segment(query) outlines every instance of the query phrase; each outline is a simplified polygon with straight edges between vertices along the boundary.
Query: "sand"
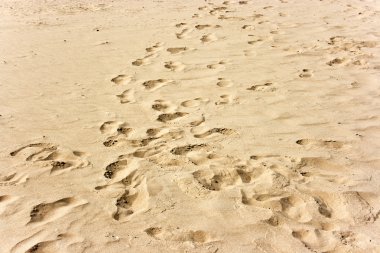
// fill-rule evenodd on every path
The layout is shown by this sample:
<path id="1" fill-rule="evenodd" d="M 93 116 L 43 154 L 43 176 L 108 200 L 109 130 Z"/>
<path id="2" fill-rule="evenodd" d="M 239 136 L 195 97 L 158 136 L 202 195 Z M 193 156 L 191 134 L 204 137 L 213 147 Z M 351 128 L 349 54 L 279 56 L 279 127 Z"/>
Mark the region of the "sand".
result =
<path id="1" fill-rule="evenodd" d="M 380 89 L 379 1 L 293 0 L 260 0 L 254 1 L 106 0 L 2 0 L 0 4 L 0 96 L 0 252 L 58 253 L 71 252 L 203 252 L 214 253 L 253 252 L 257 253 L 312 252 L 380 252 Z"/>

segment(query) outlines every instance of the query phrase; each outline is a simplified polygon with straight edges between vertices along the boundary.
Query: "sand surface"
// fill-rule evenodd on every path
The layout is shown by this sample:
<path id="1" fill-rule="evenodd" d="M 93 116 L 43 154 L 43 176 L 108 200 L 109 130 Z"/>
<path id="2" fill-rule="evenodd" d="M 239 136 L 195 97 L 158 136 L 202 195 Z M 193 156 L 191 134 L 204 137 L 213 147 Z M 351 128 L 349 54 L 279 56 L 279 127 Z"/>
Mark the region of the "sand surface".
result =
<path id="1" fill-rule="evenodd" d="M 32 253 L 98 252 L 104 253 L 143 252 L 267 253 L 306 252 L 380 252 L 380 30 L 380 2 L 368 0 L 254 0 L 243 1 L 127 0 L 1 0 L 0 9 L 0 253 Z"/>

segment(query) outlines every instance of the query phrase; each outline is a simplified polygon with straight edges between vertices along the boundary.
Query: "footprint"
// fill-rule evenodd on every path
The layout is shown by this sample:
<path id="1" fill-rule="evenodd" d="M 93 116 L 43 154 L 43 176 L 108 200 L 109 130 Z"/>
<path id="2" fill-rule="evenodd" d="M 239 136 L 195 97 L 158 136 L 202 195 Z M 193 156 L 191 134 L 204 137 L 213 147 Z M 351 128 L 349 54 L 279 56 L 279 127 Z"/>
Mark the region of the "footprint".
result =
<path id="1" fill-rule="evenodd" d="M 204 25 L 196 25 L 195 28 L 199 30 L 202 30 L 206 28 L 210 28 L 212 26 L 208 24 Z"/>
<path id="2" fill-rule="evenodd" d="M 223 61 L 220 61 L 214 64 L 208 64 L 206 67 L 209 69 L 220 69 L 224 67 L 222 66 L 226 64 L 226 62 L 222 60 Z"/>
<path id="3" fill-rule="evenodd" d="M 128 89 L 126 90 L 119 95 L 115 95 L 120 99 L 120 103 L 122 104 L 129 103 L 134 103 L 135 101 L 134 94 L 134 90 L 132 89 Z"/>
<path id="4" fill-rule="evenodd" d="M 11 156 L 14 157 L 22 156 L 25 161 L 33 164 L 40 163 L 45 163 L 45 165 L 49 165 L 51 166 L 38 166 L 45 170 L 48 167 L 50 174 L 59 174 L 63 172 L 86 167 L 90 164 L 86 157 L 87 156 L 85 153 L 78 151 L 74 151 L 48 143 L 34 143 L 22 147 L 10 153 Z M 36 171 L 30 171 L 31 175 Z M 13 175 L 12 178 L 16 176 L 17 175 Z"/>
<path id="5" fill-rule="evenodd" d="M 189 144 L 189 145 L 177 147 L 173 148 L 170 152 L 175 155 L 185 155 L 190 152 L 194 151 L 198 151 L 203 149 L 208 147 L 207 146 L 206 144 Z"/>
<path id="6" fill-rule="evenodd" d="M 73 233 L 63 233 L 55 235 L 57 233 L 51 233 L 51 231 L 49 235 L 49 230 L 40 230 L 40 231 L 16 244 L 11 250 L 10 253 L 16 253 L 20 252 L 31 253 L 62 252 L 62 245 L 73 245 L 79 243 L 84 240 L 81 236 Z M 45 238 L 53 238 L 50 240 L 45 240 Z M 34 245 L 31 248 L 30 245 Z"/>
<path id="7" fill-rule="evenodd" d="M 210 11 L 209 12 L 210 15 L 215 15 L 220 12 L 227 10 L 227 7 L 223 6 L 219 6 L 221 7 L 216 7 L 214 8 Z"/>
<path id="8" fill-rule="evenodd" d="M 218 85 L 220 87 L 232 87 L 233 85 L 232 81 L 231 81 L 227 79 L 222 78 L 218 78 L 217 86 Z"/>
<path id="9" fill-rule="evenodd" d="M 346 62 L 346 59 L 342 58 L 336 58 L 332 60 L 326 63 L 326 64 L 330 66 L 343 64 L 344 63 Z"/>
<path id="10" fill-rule="evenodd" d="M 148 62 L 144 59 L 136 59 L 136 60 L 132 62 L 132 65 L 136 66 L 140 66 L 148 64 L 146 63 Z"/>
<path id="11" fill-rule="evenodd" d="M 205 122 L 205 117 L 203 114 L 200 120 L 197 120 L 190 122 L 190 126 L 193 127 L 199 126 L 203 123 Z"/>
<path id="12" fill-rule="evenodd" d="M 151 227 L 144 230 L 144 232 L 150 236 L 156 239 L 159 239 L 160 237 L 160 233 L 161 235 L 163 231 L 161 227 Z"/>
<path id="13" fill-rule="evenodd" d="M 318 211 L 319 213 L 327 218 L 331 218 L 332 214 L 332 210 L 325 202 L 322 198 L 315 196 L 314 199 L 316 203 L 318 206 Z"/>
<path id="14" fill-rule="evenodd" d="M 35 159 L 35 157 L 41 154 L 43 155 L 46 152 L 50 154 L 52 151 L 57 150 L 58 147 L 55 145 L 48 143 L 32 143 L 34 144 L 29 144 L 18 149 L 10 153 L 11 156 L 13 157 L 17 155 L 22 151 L 31 151 L 30 155 L 29 153 L 25 160 L 28 161 Z M 37 159 L 38 161 L 38 156 Z"/>
<path id="15" fill-rule="evenodd" d="M 176 54 L 184 52 L 188 50 L 188 48 L 186 47 L 177 47 L 173 48 L 169 48 L 166 50 L 172 54 Z"/>
<path id="16" fill-rule="evenodd" d="M 245 30 L 254 30 L 254 26 L 250 25 L 243 25 L 241 28 Z"/>
<path id="17" fill-rule="evenodd" d="M 191 108 L 198 107 L 203 103 L 207 103 L 208 101 L 208 99 L 198 98 L 194 98 L 196 99 L 187 100 L 182 102 L 181 105 L 181 106 Z"/>
<path id="18" fill-rule="evenodd" d="M 210 234 L 202 230 L 187 230 L 183 231 L 178 228 L 177 229 L 172 231 L 169 229 L 164 229 L 161 227 L 151 227 L 146 229 L 145 228 L 144 232 L 155 239 L 160 240 L 170 241 L 181 242 L 190 242 L 196 244 L 201 244 L 205 243 L 210 242 Z"/>
<path id="19" fill-rule="evenodd" d="M 249 88 L 246 89 L 248 90 L 255 91 L 259 91 L 272 92 L 277 90 L 275 89 L 277 88 L 273 87 L 273 83 L 269 82 L 265 83 L 261 85 L 253 85 Z"/>
<path id="20" fill-rule="evenodd" d="M 220 101 L 215 102 L 216 105 L 221 105 L 230 104 L 237 101 L 237 99 L 233 97 L 234 96 L 227 94 L 223 94 L 225 95 L 221 95 L 220 98 L 221 98 Z"/>
<path id="21" fill-rule="evenodd" d="M 172 104 L 172 103 L 168 101 L 162 100 L 158 99 L 160 100 L 155 100 L 153 106 L 152 104 L 152 109 L 156 110 L 157 111 L 166 112 L 170 112 L 175 110 L 176 108 L 176 106 Z"/>
<path id="22" fill-rule="evenodd" d="M 145 158 L 154 156 L 163 152 L 166 147 L 165 145 L 159 145 L 161 146 L 156 146 L 148 148 L 141 148 L 136 150 L 136 151 L 131 154 L 133 157 L 140 158 Z"/>
<path id="23" fill-rule="evenodd" d="M 180 28 L 188 24 L 182 22 L 177 24 L 176 23 L 175 27 Z"/>
<path id="24" fill-rule="evenodd" d="M 127 142 L 130 146 L 135 147 L 143 147 L 149 145 L 149 143 L 158 139 L 158 137 L 147 137 L 149 138 L 145 138 L 136 140 L 128 140 Z"/>
<path id="25" fill-rule="evenodd" d="M 313 217 L 312 216 L 308 210 L 310 210 L 309 209 L 305 201 L 301 198 L 297 196 L 293 195 L 288 197 L 282 198 L 280 200 L 281 207 L 282 213 L 283 213 L 289 218 L 296 221 L 301 223 L 305 223 L 311 221 Z"/>
<path id="26" fill-rule="evenodd" d="M 104 176 L 105 178 L 112 179 L 117 172 L 123 169 L 128 165 L 128 161 L 126 160 L 119 160 L 117 161 L 112 163 L 106 166 Z"/>
<path id="27" fill-rule="evenodd" d="M 144 179 L 139 185 L 134 188 L 129 189 L 125 190 L 123 194 L 116 200 L 116 204 L 117 209 L 115 213 L 113 214 L 113 218 L 118 221 L 127 221 L 131 219 L 133 215 L 135 215 L 144 211 L 148 208 L 149 202 L 149 194 L 147 188 L 146 182 Z"/>
<path id="28" fill-rule="evenodd" d="M 263 42 L 263 39 L 255 39 L 257 40 L 253 40 L 246 42 L 251 45 L 260 44 Z"/>
<path id="29" fill-rule="evenodd" d="M 172 80 L 162 79 L 159 79 L 155 80 L 151 80 L 143 82 L 142 84 L 145 88 L 146 89 L 152 91 L 156 90 L 160 88 L 169 84 L 173 83 L 173 81 Z"/>
<path id="30" fill-rule="evenodd" d="M 143 172 L 139 172 L 138 170 L 133 170 L 133 171 L 129 173 L 126 177 L 121 180 L 120 183 L 124 185 L 126 187 L 136 187 L 140 185 L 145 179 L 144 174 Z"/>
<path id="31" fill-rule="evenodd" d="M 185 65 L 180 62 L 178 62 L 168 61 L 167 63 L 166 61 L 164 67 L 172 71 L 176 71 L 175 72 L 184 70 L 185 69 Z"/>
<path id="32" fill-rule="evenodd" d="M 163 130 L 160 128 L 149 128 L 148 130 L 147 128 L 146 134 L 151 137 L 155 137 Z"/>
<path id="33" fill-rule="evenodd" d="M 343 193 L 343 199 L 334 205 L 337 205 L 344 208 L 340 209 L 346 210 L 348 214 L 349 222 L 353 220 L 355 224 L 359 225 L 360 224 L 370 224 L 375 222 L 379 216 L 380 212 L 373 213 L 373 208 L 363 196 L 365 196 L 365 193 L 361 193 L 356 191 L 349 191 Z M 374 203 L 378 203 L 379 199 L 375 194 Z"/>
<path id="34" fill-rule="evenodd" d="M 317 188 L 323 189 L 326 185 L 330 185 L 332 187 L 338 185 L 351 185 L 356 183 L 353 180 L 349 178 L 347 173 L 348 169 L 344 166 L 332 162 L 324 158 L 314 157 L 306 157 L 301 159 L 299 163 L 295 166 L 300 175 L 305 179 L 308 185 L 312 185 Z"/>
<path id="35" fill-rule="evenodd" d="M 114 134 L 112 135 L 122 134 L 128 136 L 128 135 L 132 130 L 132 128 L 129 128 L 127 123 L 123 122 L 113 121 L 106 121 L 101 125 L 99 129 L 102 134 L 110 134 L 108 135 Z"/>
<path id="36" fill-rule="evenodd" d="M 309 78 L 313 76 L 313 74 L 311 70 L 307 69 L 303 69 L 302 71 L 303 72 L 299 74 L 299 77 L 304 78 Z"/>
<path id="37" fill-rule="evenodd" d="M 308 147 L 321 147 L 326 148 L 339 149 L 343 147 L 344 145 L 344 143 L 339 141 L 330 140 L 324 141 L 326 140 L 321 140 L 305 139 L 301 139 L 296 141 L 297 144 L 300 145 Z"/>
<path id="38" fill-rule="evenodd" d="M 235 131 L 231 129 L 225 128 L 213 128 L 201 134 L 195 134 L 194 137 L 197 138 L 204 138 L 214 134 L 229 135 L 230 135 L 236 132 Z"/>
<path id="39" fill-rule="evenodd" d="M 219 191 L 230 186 L 234 185 L 238 182 L 239 176 L 236 170 L 230 169 L 218 169 L 214 168 L 216 169 L 199 170 L 194 172 L 193 175 L 194 179 L 205 188 L 212 191 Z"/>
<path id="40" fill-rule="evenodd" d="M 125 137 L 120 135 L 113 135 L 115 136 L 111 136 L 106 139 L 103 143 L 104 146 L 107 147 L 112 147 L 117 145 L 118 144 L 125 143 L 127 141 Z"/>
<path id="41" fill-rule="evenodd" d="M 152 62 L 148 59 L 157 57 L 157 54 L 153 53 L 147 55 L 143 58 L 137 59 L 134 61 L 132 63 L 133 66 L 142 66 L 150 64 Z"/>
<path id="42" fill-rule="evenodd" d="M 157 43 L 151 47 L 146 48 L 145 50 L 149 53 L 154 53 L 162 50 L 162 46 L 163 44 L 159 42 Z"/>
<path id="43" fill-rule="evenodd" d="M 338 242 L 336 237 L 332 234 L 331 235 L 331 231 L 324 231 L 320 229 L 311 228 L 309 229 L 305 229 L 297 230 L 292 232 L 292 236 L 298 239 L 308 248 L 316 252 L 328 252 L 334 250 Z"/>
<path id="44" fill-rule="evenodd" d="M 159 121 L 165 123 L 169 121 L 171 121 L 182 117 L 188 114 L 189 113 L 181 112 L 177 112 L 173 113 L 168 113 L 160 114 L 157 119 Z"/>
<path id="45" fill-rule="evenodd" d="M 168 141 L 172 141 L 176 140 L 181 139 L 185 136 L 185 132 L 183 130 L 179 129 L 174 129 L 176 130 L 171 130 L 167 133 L 161 135 L 159 138 L 165 140 L 166 142 Z"/>
<path id="46" fill-rule="evenodd" d="M 131 76 L 123 75 L 119 75 L 111 79 L 111 83 L 112 82 L 118 85 L 125 85 L 129 83 L 132 79 L 132 77 Z"/>
<path id="47" fill-rule="evenodd" d="M 210 33 L 212 34 L 203 35 L 200 40 L 201 40 L 202 43 L 205 43 L 217 41 L 218 39 L 215 34 L 214 34 Z"/>
<path id="48" fill-rule="evenodd" d="M 181 32 L 177 33 L 176 34 L 177 39 L 183 39 L 191 37 L 189 35 L 191 32 L 191 30 L 187 28 L 184 28 Z"/>
<path id="49" fill-rule="evenodd" d="M 124 142 L 125 142 L 130 133 L 133 129 L 128 127 L 128 124 L 124 122 L 112 121 L 107 121 L 102 124 L 100 128 L 101 133 L 109 135 L 107 138 L 103 143 L 103 145 L 107 147 L 111 147 L 119 143 Z"/>
<path id="50" fill-rule="evenodd" d="M 32 211 L 30 213 L 30 221 L 27 223 L 48 222 L 57 219 L 65 215 L 70 212 L 70 210 L 76 207 L 85 205 L 87 202 L 82 200 L 78 200 L 72 197 L 67 197 L 69 198 L 64 198 L 53 202 L 47 203 L 42 203 L 37 205 L 33 207 Z"/>

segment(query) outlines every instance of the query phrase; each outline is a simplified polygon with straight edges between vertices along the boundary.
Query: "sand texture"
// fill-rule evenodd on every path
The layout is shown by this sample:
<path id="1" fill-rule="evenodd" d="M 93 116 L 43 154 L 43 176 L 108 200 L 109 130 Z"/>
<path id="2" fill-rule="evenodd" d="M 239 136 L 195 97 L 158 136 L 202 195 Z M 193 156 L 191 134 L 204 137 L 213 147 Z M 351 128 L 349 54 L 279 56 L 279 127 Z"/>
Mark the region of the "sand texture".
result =
<path id="1" fill-rule="evenodd" d="M 323 253 L 380 253 L 380 2 L 373 0 L 260 0 L 234 1 L 208 0 L 1 0 L 0 9 L 0 253 L 149 253 L 153 252 L 188 253 Z"/>

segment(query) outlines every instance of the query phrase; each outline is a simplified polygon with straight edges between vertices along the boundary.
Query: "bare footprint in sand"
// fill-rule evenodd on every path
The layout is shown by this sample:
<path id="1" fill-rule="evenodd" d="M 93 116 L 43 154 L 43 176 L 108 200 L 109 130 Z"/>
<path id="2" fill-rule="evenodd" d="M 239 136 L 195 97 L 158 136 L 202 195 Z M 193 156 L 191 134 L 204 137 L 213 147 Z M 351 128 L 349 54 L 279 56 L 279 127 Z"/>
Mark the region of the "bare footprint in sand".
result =
<path id="1" fill-rule="evenodd" d="M 188 28 L 184 28 L 181 32 L 175 34 L 177 38 L 177 39 L 181 39 L 190 38 L 189 34 L 193 31 L 192 30 Z"/>
<path id="2" fill-rule="evenodd" d="M 162 45 L 163 47 L 163 44 L 159 42 L 154 45 L 145 49 L 148 53 L 154 53 L 162 50 L 163 49 Z"/>
<path id="3" fill-rule="evenodd" d="M 343 58 L 336 58 L 326 63 L 327 65 L 331 66 L 336 65 L 340 65 L 346 62 L 347 62 L 347 60 Z"/>
<path id="4" fill-rule="evenodd" d="M 125 142 L 126 139 L 130 133 L 133 129 L 129 127 L 127 123 L 123 122 L 115 121 L 107 121 L 102 124 L 100 128 L 101 133 L 104 134 L 108 135 L 107 139 L 103 142 L 103 145 L 107 147 L 111 147 L 123 141 Z"/>
<path id="5" fill-rule="evenodd" d="M 112 179 L 115 175 L 118 172 L 123 169 L 128 165 L 128 161 L 126 159 L 122 159 L 115 162 L 110 163 L 112 164 L 107 165 L 105 169 L 107 171 L 104 173 L 104 177 L 110 179 Z"/>
<path id="6" fill-rule="evenodd" d="M 311 70 L 307 69 L 303 69 L 302 71 L 303 72 L 299 74 L 299 77 L 304 78 L 309 78 L 313 76 L 313 74 Z"/>
<path id="7" fill-rule="evenodd" d="M 146 182 L 144 179 L 139 185 L 133 188 L 125 190 L 123 194 L 117 199 L 115 204 L 117 209 L 115 213 L 113 214 L 113 218 L 118 221 L 127 221 L 131 219 L 135 215 L 142 212 L 148 208 L 149 202 L 149 194 L 147 188 Z"/>
<path id="8" fill-rule="evenodd" d="M 196 99 L 187 100 L 182 102 L 181 105 L 181 106 L 190 108 L 199 107 L 201 104 L 209 102 L 209 100 L 208 99 L 198 98 L 194 98 Z"/>
<path id="9" fill-rule="evenodd" d="M 176 23 L 175 27 L 180 28 L 187 25 L 186 23 L 182 22 L 177 24 Z"/>
<path id="10" fill-rule="evenodd" d="M 201 30 L 212 27 L 211 25 L 207 24 L 205 25 L 196 25 L 195 27 L 196 29 Z"/>
<path id="11" fill-rule="evenodd" d="M 132 130 L 132 128 L 129 128 L 127 123 L 126 122 L 112 121 L 106 121 L 101 125 L 99 129 L 102 134 L 111 134 L 115 135 L 118 134 L 122 134 L 127 136 Z"/>
<path id="12" fill-rule="evenodd" d="M 336 237 L 333 235 L 331 231 L 325 231 L 320 229 L 310 228 L 311 229 L 306 229 L 296 230 L 292 232 L 292 236 L 298 239 L 308 248 L 316 252 L 328 252 L 334 250 L 337 245 L 338 241 Z"/>
<path id="13" fill-rule="evenodd" d="M 254 30 L 254 26 L 250 25 L 243 25 L 241 28 L 244 30 Z"/>
<path id="14" fill-rule="evenodd" d="M 131 64 L 135 66 L 140 66 L 148 64 L 146 63 L 148 62 L 144 59 L 136 59 L 136 60 L 131 63 Z"/>
<path id="15" fill-rule="evenodd" d="M 135 101 L 134 94 L 134 90 L 132 89 L 128 89 L 126 90 L 119 95 L 115 95 L 120 99 L 120 103 L 122 104 L 129 103 L 134 103 Z"/>
<path id="16" fill-rule="evenodd" d="M 203 149 L 207 149 L 208 146 L 205 144 L 189 144 L 189 145 L 177 147 L 173 148 L 170 152 L 175 155 L 185 155 L 190 152 L 194 151 L 198 151 Z"/>
<path id="17" fill-rule="evenodd" d="M 157 56 L 157 54 L 155 53 L 151 53 L 147 55 L 142 58 L 137 59 L 131 63 L 134 66 L 142 66 L 147 65 L 151 63 L 151 58 L 156 58 Z"/>
<path id="18" fill-rule="evenodd" d="M 201 230 L 185 230 L 185 231 L 178 229 L 178 228 L 174 230 L 168 229 L 164 229 L 161 227 L 150 227 L 146 229 L 145 228 L 144 232 L 151 237 L 157 240 L 171 241 L 182 242 L 190 242 L 194 244 L 200 245 L 211 241 L 211 237 L 209 233 L 205 231 Z"/>
<path id="19" fill-rule="evenodd" d="M 168 48 L 167 51 L 172 54 L 178 54 L 186 51 L 189 50 L 187 47 L 175 47 L 171 48 Z"/>
<path id="20" fill-rule="evenodd" d="M 50 164 L 50 166 L 46 166 L 41 167 L 44 171 L 48 167 L 50 174 L 59 174 L 63 172 L 86 167 L 90 164 L 86 157 L 88 156 L 83 152 L 77 151 L 73 151 L 69 149 L 65 148 L 49 143 L 34 143 L 22 147 L 10 153 L 11 156 L 21 158 L 26 162 L 33 164 L 38 164 L 42 163 L 47 165 Z M 37 171 L 31 171 L 28 173 L 33 174 Z M 15 175 L 11 176 L 15 178 Z"/>
<path id="21" fill-rule="evenodd" d="M 223 78 L 218 78 L 217 86 L 222 87 L 231 87 L 233 86 L 233 82 L 230 80 Z"/>
<path id="22" fill-rule="evenodd" d="M 125 85 L 129 83 L 132 79 L 132 77 L 127 75 L 121 74 L 123 75 L 119 75 L 111 79 L 111 83 L 112 82 L 118 85 Z"/>
<path id="23" fill-rule="evenodd" d="M 182 117 L 183 117 L 189 113 L 181 112 L 176 112 L 174 113 L 168 113 L 160 114 L 157 119 L 157 121 L 163 122 L 164 123 L 178 119 Z"/>
<path id="24" fill-rule="evenodd" d="M 331 140 L 321 140 L 305 139 L 301 139 L 296 141 L 297 144 L 300 145 L 308 147 L 321 147 L 326 148 L 339 149 L 343 147 L 344 145 L 344 143 L 339 141 Z"/>
<path id="25" fill-rule="evenodd" d="M 249 45 L 259 45 L 263 43 L 263 39 L 257 39 L 255 40 L 251 40 L 247 42 Z"/>
<path id="26" fill-rule="evenodd" d="M 228 128 L 213 128 L 211 129 L 206 131 L 200 134 L 194 134 L 194 137 L 197 138 L 205 138 L 215 134 L 226 135 L 231 135 L 237 132 L 233 130 Z"/>
<path id="27" fill-rule="evenodd" d="M 226 63 L 226 61 L 222 60 L 216 63 L 212 64 L 210 64 L 206 65 L 207 68 L 210 69 L 220 70 L 225 68 L 224 66 Z"/>
<path id="28" fill-rule="evenodd" d="M 142 84 L 145 88 L 145 89 L 150 91 L 154 91 L 164 86 L 174 83 L 173 80 L 163 79 L 157 79 L 155 80 L 151 80 L 143 82 Z"/>
<path id="29" fill-rule="evenodd" d="M 197 120 L 190 122 L 190 126 L 192 127 L 196 127 L 202 125 L 205 121 L 206 120 L 204 115 L 203 114 L 199 120 Z"/>
<path id="30" fill-rule="evenodd" d="M 207 43 L 217 41 L 218 39 L 216 35 L 211 33 L 212 34 L 203 35 L 200 40 L 201 40 L 202 43 Z"/>
<path id="31" fill-rule="evenodd" d="M 269 82 L 259 85 L 253 85 L 249 88 L 247 88 L 247 90 L 254 91 L 259 91 L 272 92 L 277 90 L 275 89 L 277 88 L 273 87 L 273 83 Z"/>
<path id="32" fill-rule="evenodd" d="M 208 169 L 195 171 L 193 174 L 194 179 L 205 188 L 211 191 L 219 191 L 230 186 L 232 186 L 239 182 L 238 181 L 240 177 L 236 170 L 232 169 L 220 169 L 215 168 L 211 169 Z"/>
<path id="33" fill-rule="evenodd" d="M 181 71 L 185 69 L 185 65 L 180 62 L 178 62 L 168 61 L 167 63 L 166 61 L 164 67 L 172 71 L 176 72 Z"/>
<path id="34" fill-rule="evenodd" d="M 155 99 L 153 106 L 152 104 L 152 109 L 156 110 L 157 111 L 169 113 L 169 112 L 173 112 L 175 111 L 177 107 L 169 101 L 164 100 L 160 99 L 156 100 Z"/>
<path id="35" fill-rule="evenodd" d="M 87 202 L 82 200 L 78 200 L 72 197 L 64 198 L 53 202 L 47 203 L 42 203 L 34 206 L 30 213 L 30 220 L 28 224 L 32 223 L 43 222 L 48 222 L 59 218 L 70 212 L 70 210 L 76 207 L 85 205 Z"/>
<path id="36" fill-rule="evenodd" d="M 217 105 L 224 105 L 233 103 L 237 102 L 237 98 L 233 97 L 234 96 L 227 94 L 225 94 L 220 96 L 220 100 L 214 103 Z"/>

